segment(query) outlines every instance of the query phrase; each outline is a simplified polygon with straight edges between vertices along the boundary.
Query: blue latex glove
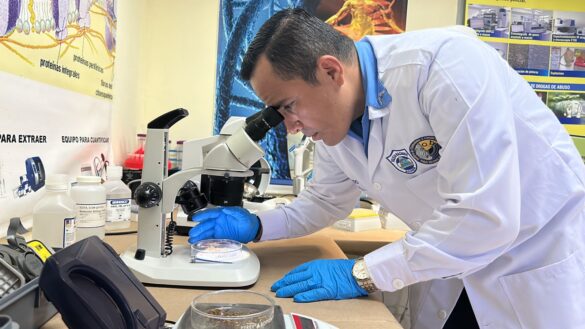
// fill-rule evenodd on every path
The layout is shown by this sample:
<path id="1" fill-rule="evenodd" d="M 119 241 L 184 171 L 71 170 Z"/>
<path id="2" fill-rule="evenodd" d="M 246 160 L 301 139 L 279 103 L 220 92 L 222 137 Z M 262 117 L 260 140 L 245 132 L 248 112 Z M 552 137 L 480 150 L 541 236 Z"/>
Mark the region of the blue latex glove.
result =
<path id="1" fill-rule="evenodd" d="M 276 292 L 277 297 L 294 297 L 294 302 L 312 302 L 324 300 L 339 299 L 348 299 L 367 295 L 367 291 L 360 287 L 357 283 L 352 274 L 352 270 L 355 260 L 316 260 L 305 263 L 294 269 L 272 285 L 271 290 Z"/>
<path id="2" fill-rule="evenodd" d="M 247 243 L 253 240 L 258 232 L 260 225 L 259 218 L 249 212 L 245 209 L 240 207 L 219 207 L 198 212 L 193 215 L 193 220 L 200 223 L 189 231 L 189 243 L 193 244 L 201 240 L 208 239 L 229 239 L 238 241 L 242 243 Z"/>

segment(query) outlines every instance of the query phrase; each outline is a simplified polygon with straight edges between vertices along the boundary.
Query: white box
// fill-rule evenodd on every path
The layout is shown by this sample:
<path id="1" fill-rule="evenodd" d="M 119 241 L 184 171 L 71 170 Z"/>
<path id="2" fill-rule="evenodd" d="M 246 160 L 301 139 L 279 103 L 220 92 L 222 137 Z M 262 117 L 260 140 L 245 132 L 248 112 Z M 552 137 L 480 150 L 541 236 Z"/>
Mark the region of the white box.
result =
<path id="1" fill-rule="evenodd" d="M 381 223 L 380 218 L 376 212 L 370 209 L 357 208 L 359 209 L 354 209 L 348 218 L 337 221 L 333 226 L 336 228 L 347 231 L 358 232 L 370 230 L 381 229 L 382 227 Z"/>
<path id="2" fill-rule="evenodd" d="M 380 220 L 382 228 L 388 230 L 396 230 L 411 231 L 410 227 L 400 219 L 392 213 L 389 212 L 381 208 L 379 212 Z"/>

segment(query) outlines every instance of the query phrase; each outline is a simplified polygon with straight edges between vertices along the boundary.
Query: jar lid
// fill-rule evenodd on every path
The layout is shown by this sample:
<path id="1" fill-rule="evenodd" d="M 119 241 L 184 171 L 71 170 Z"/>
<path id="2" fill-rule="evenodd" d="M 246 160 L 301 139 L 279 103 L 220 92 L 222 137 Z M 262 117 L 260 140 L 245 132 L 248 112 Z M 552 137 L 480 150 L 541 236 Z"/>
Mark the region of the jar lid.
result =
<path id="1" fill-rule="evenodd" d="M 67 190 L 69 187 L 69 183 L 68 176 L 64 174 L 50 174 L 52 175 L 47 175 L 45 182 L 46 185 L 48 189 L 55 190 Z"/>

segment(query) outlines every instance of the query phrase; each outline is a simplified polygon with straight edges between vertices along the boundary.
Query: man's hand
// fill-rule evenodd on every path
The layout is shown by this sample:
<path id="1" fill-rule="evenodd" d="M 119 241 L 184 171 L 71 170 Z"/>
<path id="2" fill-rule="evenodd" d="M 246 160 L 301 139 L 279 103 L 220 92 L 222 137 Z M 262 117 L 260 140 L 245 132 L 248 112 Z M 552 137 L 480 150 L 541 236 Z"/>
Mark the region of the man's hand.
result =
<path id="1" fill-rule="evenodd" d="M 242 243 L 247 243 L 254 240 L 258 232 L 260 225 L 260 221 L 258 217 L 252 214 L 245 209 L 240 207 L 217 207 L 219 208 L 208 209 L 197 213 L 193 215 L 193 220 L 200 223 L 189 231 L 189 243 L 193 244 L 201 240 L 213 238 L 216 239 L 229 239 L 238 241 Z"/>
<path id="2" fill-rule="evenodd" d="M 358 285 L 352 274 L 352 270 L 355 260 L 343 260 L 316 260 L 308 262 L 299 266 L 287 274 L 281 279 L 274 283 L 270 290 L 275 291 L 277 297 L 294 297 L 294 302 L 311 302 L 323 300 L 338 299 L 348 299 L 367 295 L 366 291 Z"/>

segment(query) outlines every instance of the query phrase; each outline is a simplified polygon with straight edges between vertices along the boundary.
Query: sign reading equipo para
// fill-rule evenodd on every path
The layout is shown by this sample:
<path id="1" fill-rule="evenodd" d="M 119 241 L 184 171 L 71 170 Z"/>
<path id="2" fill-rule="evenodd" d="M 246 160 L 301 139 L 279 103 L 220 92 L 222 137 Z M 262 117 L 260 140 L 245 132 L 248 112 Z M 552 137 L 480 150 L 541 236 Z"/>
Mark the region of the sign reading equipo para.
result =
<path id="1" fill-rule="evenodd" d="M 482 40 L 490 45 L 520 74 L 528 81 L 542 99 L 572 135 L 585 136 L 585 6 L 583 0 L 468 0 L 466 4 L 466 25 L 474 29 Z"/>
<path id="2" fill-rule="evenodd" d="M 44 182 L 47 175 L 58 173 L 68 174 L 72 180 L 80 173 L 81 167 L 90 168 L 94 174 L 101 174 L 110 149 L 110 130 L 113 70 L 115 55 L 117 17 L 114 0 L 9 0 L 0 6 L 0 100 L 0 184 L 0 232 L 6 232 L 3 225 L 11 217 L 26 217 L 44 192 Z"/>

